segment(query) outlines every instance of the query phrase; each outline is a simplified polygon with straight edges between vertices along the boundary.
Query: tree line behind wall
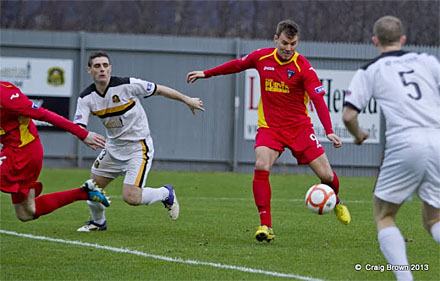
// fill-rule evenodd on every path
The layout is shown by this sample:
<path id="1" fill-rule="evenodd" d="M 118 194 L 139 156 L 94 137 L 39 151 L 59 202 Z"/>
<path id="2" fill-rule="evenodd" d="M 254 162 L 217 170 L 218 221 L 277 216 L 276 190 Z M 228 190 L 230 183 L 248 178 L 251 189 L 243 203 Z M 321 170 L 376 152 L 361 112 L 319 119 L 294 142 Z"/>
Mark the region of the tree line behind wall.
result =
<path id="1" fill-rule="evenodd" d="M 170 1 L 153 1 L 137 0 L 125 1 L 105 0 L 99 1 L 7 0 L 2 0 L 0 4 L 1 14 L 1 28 L 67 31 L 78 31 L 114 33 L 151 34 L 186 36 L 219 37 L 236 37 L 252 39 L 272 39 L 276 25 L 280 20 L 288 18 L 295 20 L 300 26 L 302 40 L 310 41 L 331 42 L 369 43 L 372 35 L 372 27 L 376 19 L 384 15 L 395 15 L 403 21 L 407 38 L 407 44 L 440 46 L 440 0 L 398 1 L 344 1 L 281 1 L 259 0 L 239 1 L 235 0 L 213 1 L 190 0 Z"/>

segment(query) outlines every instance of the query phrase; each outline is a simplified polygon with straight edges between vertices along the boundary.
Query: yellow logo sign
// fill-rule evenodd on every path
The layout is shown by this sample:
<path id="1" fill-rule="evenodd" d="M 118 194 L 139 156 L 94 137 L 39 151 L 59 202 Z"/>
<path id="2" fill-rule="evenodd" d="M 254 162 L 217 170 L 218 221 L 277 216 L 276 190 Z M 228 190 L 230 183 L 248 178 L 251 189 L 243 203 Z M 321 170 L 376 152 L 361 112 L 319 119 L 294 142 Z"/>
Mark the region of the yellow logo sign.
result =
<path id="1" fill-rule="evenodd" d="M 64 71 L 62 68 L 58 67 L 53 67 L 48 70 L 48 74 L 47 81 L 48 84 L 54 86 L 60 86 L 64 85 L 65 81 L 64 76 Z"/>
<path id="2" fill-rule="evenodd" d="M 289 89 L 288 85 L 285 84 L 285 82 L 277 82 L 272 79 L 266 79 L 265 82 L 265 90 L 269 92 L 289 93 L 290 93 L 290 89 Z"/>

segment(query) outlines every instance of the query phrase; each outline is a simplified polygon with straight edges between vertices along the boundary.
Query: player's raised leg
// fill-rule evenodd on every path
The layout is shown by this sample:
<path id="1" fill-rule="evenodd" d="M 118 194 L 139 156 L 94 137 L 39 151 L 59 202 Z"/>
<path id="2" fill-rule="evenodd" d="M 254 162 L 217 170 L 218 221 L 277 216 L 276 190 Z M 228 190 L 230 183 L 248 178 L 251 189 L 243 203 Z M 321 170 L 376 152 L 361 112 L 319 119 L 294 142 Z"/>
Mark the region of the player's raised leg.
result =
<path id="1" fill-rule="evenodd" d="M 38 195 L 41 191 L 42 187 L 41 183 L 37 182 L 35 183 L 35 187 L 30 190 L 26 200 L 18 204 L 14 204 L 14 208 L 19 219 L 23 221 L 27 221 L 32 219 L 36 219 L 41 216 L 48 214 L 64 206 L 79 200 L 93 200 L 109 207 L 109 203 L 102 190 L 95 186 L 92 180 L 88 180 L 84 185 L 79 188 L 59 192 L 51 193 L 35 197 L 35 193 Z"/>
<path id="2" fill-rule="evenodd" d="M 123 190 L 123 198 L 125 202 L 131 205 L 150 205 L 160 201 L 163 203 L 168 212 L 171 219 L 176 221 L 179 215 L 180 208 L 174 187 L 168 184 L 160 187 L 159 188 L 145 187 L 149 171 L 151 167 L 154 154 L 154 147 L 151 139 L 148 139 L 139 143 L 139 149 L 134 151 L 134 157 L 128 161 L 128 170 L 125 176 Z"/>
<path id="3" fill-rule="evenodd" d="M 123 200 L 127 203 L 134 206 L 141 205 L 150 205 L 157 202 L 161 201 L 167 209 L 172 220 L 177 220 L 179 213 L 180 208 L 174 188 L 174 187 L 168 184 L 163 186 L 159 188 L 145 187 L 142 188 L 137 186 L 128 184 L 124 184 L 123 191 Z"/>
<path id="4" fill-rule="evenodd" d="M 337 203 L 334 210 L 337 217 L 341 223 L 345 224 L 349 224 L 351 221 L 351 216 L 349 211 L 346 205 L 340 200 L 338 195 L 339 191 L 339 180 L 336 173 L 332 169 L 328 160 L 325 153 L 324 153 L 309 163 L 310 166 L 317 176 L 321 179 L 321 183 L 323 183 L 329 186 L 334 190 L 337 197 Z"/>
<path id="5" fill-rule="evenodd" d="M 41 190 L 42 186 L 40 182 L 40 188 L 41 189 L 36 192 L 36 188 L 33 188 L 28 191 L 27 197 L 23 202 L 22 199 L 17 199 L 17 195 L 13 196 L 12 197 L 14 209 L 17 217 L 20 220 L 24 222 L 29 221 L 34 219 L 35 211 L 35 194 L 41 192 Z M 14 201 L 20 201 L 22 201 L 15 204 Z M 22 194 L 21 193 L 20 197 L 24 195 Z"/>

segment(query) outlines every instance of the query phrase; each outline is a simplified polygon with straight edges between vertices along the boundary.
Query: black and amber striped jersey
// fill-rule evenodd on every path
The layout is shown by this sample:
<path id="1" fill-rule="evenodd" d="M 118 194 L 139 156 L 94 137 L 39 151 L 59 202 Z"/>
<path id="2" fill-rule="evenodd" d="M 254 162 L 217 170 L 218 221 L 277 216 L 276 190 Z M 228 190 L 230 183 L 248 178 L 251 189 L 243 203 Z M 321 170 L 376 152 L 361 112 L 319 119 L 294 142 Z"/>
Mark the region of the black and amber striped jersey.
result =
<path id="1" fill-rule="evenodd" d="M 91 114 L 97 116 L 102 122 L 106 129 L 107 136 L 110 141 L 135 141 L 145 139 L 150 135 L 148 120 L 144 109 L 139 99 L 151 96 L 155 93 L 157 86 L 155 83 L 134 78 L 111 77 L 108 87 L 102 95 L 97 90 L 95 84 L 92 84 L 83 91 L 78 99 L 74 122 L 75 123 L 86 127 Z"/>

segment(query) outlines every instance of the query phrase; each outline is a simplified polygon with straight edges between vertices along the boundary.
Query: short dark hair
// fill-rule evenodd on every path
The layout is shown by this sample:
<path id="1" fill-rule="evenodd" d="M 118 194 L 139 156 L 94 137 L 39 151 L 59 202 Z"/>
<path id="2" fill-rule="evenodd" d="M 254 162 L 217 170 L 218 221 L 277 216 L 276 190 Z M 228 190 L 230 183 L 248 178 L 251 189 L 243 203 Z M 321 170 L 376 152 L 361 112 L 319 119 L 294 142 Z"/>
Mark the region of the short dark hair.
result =
<path id="1" fill-rule="evenodd" d="M 400 39 L 403 34 L 403 26 L 401 22 L 397 17 L 391 16 L 383 16 L 376 21 L 373 28 L 373 33 L 377 38 L 381 46 L 388 46 L 400 41 Z"/>
<path id="2" fill-rule="evenodd" d="M 108 58 L 108 59 L 110 63 L 110 58 L 108 54 L 104 51 L 100 50 L 98 51 L 96 51 L 90 54 L 88 61 L 88 66 L 91 67 L 92 65 L 93 58 L 94 59 L 100 57 L 104 57 Z"/>
<path id="3" fill-rule="evenodd" d="M 292 20 L 288 19 L 287 19 L 278 23 L 276 31 L 276 35 L 279 36 L 280 36 L 283 31 L 288 37 L 293 37 L 297 35 L 298 35 L 299 38 L 299 33 L 300 33 L 298 24 Z"/>

